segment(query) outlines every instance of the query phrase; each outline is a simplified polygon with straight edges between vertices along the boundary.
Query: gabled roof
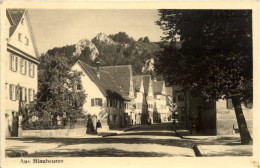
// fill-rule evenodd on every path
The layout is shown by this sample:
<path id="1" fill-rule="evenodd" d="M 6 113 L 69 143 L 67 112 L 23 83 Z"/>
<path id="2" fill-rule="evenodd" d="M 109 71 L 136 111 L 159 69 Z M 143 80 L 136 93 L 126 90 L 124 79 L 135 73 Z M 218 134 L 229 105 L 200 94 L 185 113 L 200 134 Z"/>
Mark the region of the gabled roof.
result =
<path id="1" fill-rule="evenodd" d="M 81 67 L 83 70 L 91 79 L 98 87 L 101 91 L 106 97 L 111 98 L 123 100 L 129 100 L 127 97 L 127 96 L 123 89 L 119 88 L 121 87 L 115 82 L 115 80 L 108 72 L 100 70 L 100 78 L 98 78 L 97 74 L 96 69 L 90 66 L 79 60 L 77 62 Z"/>
<path id="2" fill-rule="evenodd" d="M 8 19 L 8 22 L 9 20 L 11 27 L 14 23 L 13 19 L 12 19 L 9 11 L 7 9 L 6 11 L 6 15 Z"/>
<path id="3" fill-rule="evenodd" d="M 122 65 L 118 66 L 106 66 L 100 67 L 100 70 L 103 70 L 109 72 L 110 76 L 111 74 L 112 76 L 119 85 L 124 89 L 125 93 L 129 94 L 130 92 L 130 80 L 132 80 L 132 66 L 130 65 Z"/>
<path id="4" fill-rule="evenodd" d="M 153 87 L 154 95 L 162 94 L 163 87 L 164 83 L 164 81 L 153 81 Z"/>
<path id="5" fill-rule="evenodd" d="M 13 27 L 12 25 L 9 31 L 9 36 L 10 38 L 16 29 L 25 11 L 25 9 L 7 9 L 7 13 L 9 13 L 11 18 L 10 18 L 13 22 Z"/>
<path id="6" fill-rule="evenodd" d="M 11 17 L 7 19 L 9 19 L 13 24 L 11 24 L 11 26 L 9 30 L 9 39 L 12 36 L 20 22 L 21 19 L 23 15 L 26 15 L 28 26 L 29 31 L 31 36 L 34 49 L 34 50 L 36 54 L 36 58 L 39 58 L 39 54 L 35 39 L 30 20 L 29 15 L 26 9 L 20 9 L 14 8 L 16 9 L 7 9 L 7 17 Z"/>
<path id="7" fill-rule="evenodd" d="M 167 96 L 171 96 L 172 97 L 173 92 L 173 88 L 171 87 L 166 87 L 166 94 Z"/>
<path id="8" fill-rule="evenodd" d="M 143 80 L 143 76 L 133 76 L 133 81 L 134 89 L 138 92 L 140 92 L 141 89 L 141 85 Z"/>

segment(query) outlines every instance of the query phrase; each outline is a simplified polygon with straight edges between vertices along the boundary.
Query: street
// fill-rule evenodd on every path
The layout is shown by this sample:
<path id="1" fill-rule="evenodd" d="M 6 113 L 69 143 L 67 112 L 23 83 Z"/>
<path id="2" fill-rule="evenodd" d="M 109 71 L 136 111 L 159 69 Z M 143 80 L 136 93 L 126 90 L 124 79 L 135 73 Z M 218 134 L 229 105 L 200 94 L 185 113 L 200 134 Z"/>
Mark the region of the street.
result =
<path id="1" fill-rule="evenodd" d="M 22 157 L 171 157 L 175 156 L 188 157 L 196 157 L 195 153 L 192 147 L 196 145 L 216 145 L 239 144 L 239 139 L 230 138 L 226 139 L 218 139 L 214 136 L 203 136 L 183 138 L 178 137 L 174 132 L 171 123 L 163 123 L 159 124 L 145 125 L 130 131 L 114 136 L 103 137 L 105 138 L 95 136 L 91 137 L 63 138 L 24 138 L 18 139 L 28 146 L 29 144 L 36 148 L 41 148 L 43 149 L 36 152 L 31 152 Z M 19 141 L 16 139 L 10 139 L 7 141 Z M 56 143 L 56 147 L 52 145 Z"/>

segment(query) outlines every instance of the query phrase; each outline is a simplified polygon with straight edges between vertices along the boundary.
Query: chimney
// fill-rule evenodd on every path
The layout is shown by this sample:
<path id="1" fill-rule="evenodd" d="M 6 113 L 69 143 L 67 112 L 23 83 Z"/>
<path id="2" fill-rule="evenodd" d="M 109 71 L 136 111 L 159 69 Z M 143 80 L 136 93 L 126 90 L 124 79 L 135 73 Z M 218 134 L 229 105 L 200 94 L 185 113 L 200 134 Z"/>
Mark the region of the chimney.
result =
<path id="1" fill-rule="evenodd" d="M 98 60 L 96 63 L 97 68 L 97 72 L 96 73 L 98 78 L 100 79 L 100 69 L 99 71 L 100 67 L 100 62 Z"/>

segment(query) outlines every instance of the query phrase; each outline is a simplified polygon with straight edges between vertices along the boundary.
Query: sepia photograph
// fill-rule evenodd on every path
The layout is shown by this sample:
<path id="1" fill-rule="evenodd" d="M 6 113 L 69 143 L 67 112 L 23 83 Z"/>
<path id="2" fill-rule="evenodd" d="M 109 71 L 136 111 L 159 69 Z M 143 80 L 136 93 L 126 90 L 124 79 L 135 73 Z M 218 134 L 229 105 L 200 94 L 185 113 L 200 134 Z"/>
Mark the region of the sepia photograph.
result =
<path id="1" fill-rule="evenodd" d="M 42 8 L 29 6 L 1 8 L 1 105 L 2 159 L 18 159 L 16 164 L 32 164 L 36 166 L 42 164 L 64 164 L 67 158 L 176 158 L 222 158 L 230 157 L 239 159 L 254 157 L 254 145 L 258 144 L 258 131 L 259 123 L 255 123 L 254 117 L 259 100 L 256 100 L 256 85 L 254 64 L 258 67 L 259 55 L 254 55 L 253 30 L 253 10 L 249 8 L 233 9 L 212 9 L 146 8 L 113 9 L 107 8 Z M 252 167 L 259 166 L 259 160 L 250 159 Z M 258 113 L 255 117 L 260 118 Z"/>

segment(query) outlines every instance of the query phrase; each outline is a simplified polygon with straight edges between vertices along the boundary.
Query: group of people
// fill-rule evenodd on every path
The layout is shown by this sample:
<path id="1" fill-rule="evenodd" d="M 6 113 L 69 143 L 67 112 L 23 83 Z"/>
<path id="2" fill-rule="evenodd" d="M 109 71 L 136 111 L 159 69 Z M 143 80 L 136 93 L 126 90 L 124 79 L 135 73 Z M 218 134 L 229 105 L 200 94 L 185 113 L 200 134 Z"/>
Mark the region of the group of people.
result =
<path id="1" fill-rule="evenodd" d="M 86 134 L 90 134 L 97 133 L 99 128 L 100 130 L 102 127 L 100 120 L 97 121 L 97 117 L 95 114 L 94 116 L 88 115 L 87 123 L 86 128 L 87 126 Z"/>

